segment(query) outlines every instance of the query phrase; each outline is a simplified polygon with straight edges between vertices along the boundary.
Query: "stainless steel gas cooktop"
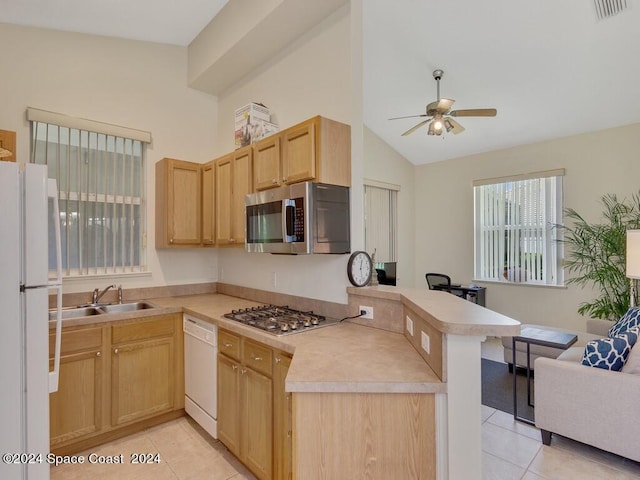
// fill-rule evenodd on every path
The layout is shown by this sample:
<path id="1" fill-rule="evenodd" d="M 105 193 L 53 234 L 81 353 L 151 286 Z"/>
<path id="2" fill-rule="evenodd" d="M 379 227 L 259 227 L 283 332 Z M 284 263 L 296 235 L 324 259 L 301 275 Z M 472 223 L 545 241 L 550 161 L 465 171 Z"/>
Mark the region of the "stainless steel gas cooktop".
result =
<path id="1" fill-rule="evenodd" d="M 311 311 L 304 312 L 292 309 L 286 306 L 263 305 L 261 306 L 235 310 L 224 315 L 224 317 L 262 330 L 277 336 L 288 335 L 303 332 L 338 323 L 340 320 L 329 318 L 316 314 Z"/>

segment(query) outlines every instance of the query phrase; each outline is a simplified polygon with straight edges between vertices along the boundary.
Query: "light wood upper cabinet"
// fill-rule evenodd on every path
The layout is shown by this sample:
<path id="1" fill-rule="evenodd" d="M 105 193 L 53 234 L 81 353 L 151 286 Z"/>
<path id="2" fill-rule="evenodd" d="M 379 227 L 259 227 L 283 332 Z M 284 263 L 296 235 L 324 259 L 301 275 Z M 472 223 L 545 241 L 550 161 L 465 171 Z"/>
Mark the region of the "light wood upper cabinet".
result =
<path id="1" fill-rule="evenodd" d="M 254 166 L 254 187 L 256 191 L 272 188 L 282 184 L 282 167 L 280 148 L 280 135 L 275 134 L 253 144 Z"/>
<path id="2" fill-rule="evenodd" d="M 213 161 L 202 165 L 202 243 L 205 245 L 214 245 L 216 240 L 215 233 L 215 185 L 214 181 L 215 175 L 215 166 Z"/>
<path id="3" fill-rule="evenodd" d="M 233 153 L 215 160 L 215 228 L 217 245 L 243 245 L 245 240 L 245 195 L 252 192 L 253 156 L 252 146 L 248 146 L 237 150 Z"/>
<path id="4" fill-rule="evenodd" d="M 256 191 L 304 181 L 314 181 L 339 185 L 350 186 L 351 176 L 350 126 L 320 116 L 316 116 L 308 120 L 262 140 L 254 144 L 254 185 Z"/>
<path id="5" fill-rule="evenodd" d="M 195 246 L 201 245 L 201 234 L 202 216 L 201 212 L 202 194 L 202 173 L 200 164 L 179 160 L 165 158 L 156 163 L 156 248 Z"/>

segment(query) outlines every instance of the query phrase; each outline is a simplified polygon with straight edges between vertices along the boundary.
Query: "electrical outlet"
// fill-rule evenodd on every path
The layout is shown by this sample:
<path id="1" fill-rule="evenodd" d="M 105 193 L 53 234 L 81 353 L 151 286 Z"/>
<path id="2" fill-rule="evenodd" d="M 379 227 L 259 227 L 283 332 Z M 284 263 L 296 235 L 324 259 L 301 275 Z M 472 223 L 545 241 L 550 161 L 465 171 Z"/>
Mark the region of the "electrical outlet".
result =
<path id="1" fill-rule="evenodd" d="M 369 319 L 373 319 L 374 317 L 374 311 L 373 307 L 369 306 L 360 306 L 359 309 L 360 313 L 365 312 L 360 318 Z"/>
<path id="2" fill-rule="evenodd" d="M 406 329 L 412 337 L 414 334 L 414 326 L 413 321 L 407 314 L 406 319 Z"/>
<path id="3" fill-rule="evenodd" d="M 428 354 L 430 353 L 430 338 L 428 334 L 423 331 L 421 331 L 421 345 L 423 350 Z"/>

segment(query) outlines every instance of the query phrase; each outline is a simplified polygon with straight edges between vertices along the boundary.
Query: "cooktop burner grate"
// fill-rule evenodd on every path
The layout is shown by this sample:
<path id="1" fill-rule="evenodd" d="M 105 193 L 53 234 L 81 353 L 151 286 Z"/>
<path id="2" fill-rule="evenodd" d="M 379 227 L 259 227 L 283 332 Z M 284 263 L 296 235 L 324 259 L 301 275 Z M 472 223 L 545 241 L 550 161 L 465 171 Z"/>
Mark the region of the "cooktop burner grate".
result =
<path id="1" fill-rule="evenodd" d="M 332 319 L 315 313 L 311 311 L 301 311 L 292 309 L 287 306 L 264 305 L 242 309 L 233 310 L 229 313 L 225 314 L 224 317 L 262 330 L 277 336 L 292 334 L 307 331 L 321 327 L 338 323 L 338 319 Z"/>

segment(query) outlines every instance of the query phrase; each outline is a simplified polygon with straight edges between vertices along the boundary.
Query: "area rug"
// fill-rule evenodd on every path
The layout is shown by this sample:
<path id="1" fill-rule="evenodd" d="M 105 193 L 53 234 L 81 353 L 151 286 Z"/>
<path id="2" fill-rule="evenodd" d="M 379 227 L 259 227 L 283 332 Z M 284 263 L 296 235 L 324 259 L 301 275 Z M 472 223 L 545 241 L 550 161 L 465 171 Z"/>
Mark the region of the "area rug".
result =
<path id="1" fill-rule="evenodd" d="M 481 366 L 482 382 L 482 404 L 508 413 L 513 414 L 513 375 L 509 372 L 507 364 L 482 358 Z M 526 371 L 523 369 L 518 369 L 516 382 L 518 406 L 518 415 L 533 420 L 534 418 L 534 409 L 527 404 L 526 377 Z M 532 377 L 531 384 L 531 399 L 533 404 L 534 398 L 534 383 Z"/>

